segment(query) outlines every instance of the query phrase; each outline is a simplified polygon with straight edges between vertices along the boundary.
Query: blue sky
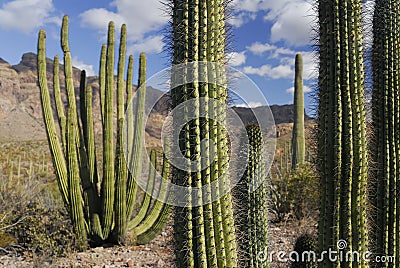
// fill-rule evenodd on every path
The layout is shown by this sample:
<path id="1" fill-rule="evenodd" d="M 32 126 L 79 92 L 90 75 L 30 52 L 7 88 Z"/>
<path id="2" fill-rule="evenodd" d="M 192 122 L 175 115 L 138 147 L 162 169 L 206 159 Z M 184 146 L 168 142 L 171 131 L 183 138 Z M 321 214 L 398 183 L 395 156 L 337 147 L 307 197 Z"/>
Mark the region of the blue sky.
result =
<path id="1" fill-rule="evenodd" d="M 62 55 L 59 43 L 59 34 L 62 16 L 66 13 L 70 18 L 70 43 L 74 65 L 85 70 L 92 75 L 97 73 L 101 44 L 105 42 L 107 25 L 108 21 L 113 20 L 118 27 L 125 22 L 128 28 L 128 52 L 137 57 L 142 50 L 148 54 L 148 75 L 150 76 L 170 65 L 168 56 L 165 51 L 163 36 L 165 26 L 169 18 L 163 10 L 164 6 L 157 0 L 117 0 L 111 1 L 99 0 L 93 1 L 71 0 L 0 0 L 0 57 L 13 64 L 17 64 L 24 52 L 36 52 L 37 34 L 40 28 L 47 31 L 47 56 L 51 58 L 56 54 Z M 304 60 L 304 81 L 306 92 L 314 87 L 317 71 L 315 56 L 312 52 L 313 38 L 312 26 L 315 18 L 311 1 L 303 0 L 234 0 L 232 4 L 234 12 L 232 18 L 228 21 L 232 26 L 233 37 L 229 56 L 231 59 L 230 64 L 250 77 L 262 91 L 270 104 L 283 104 L 292 103 L 293 96 L 292 92 L 294 71 L 294 57 L 297 52 L 302 52 Z M 311 97 L 306 93 L 306 103 L 308 112 L 312 106 Z M 256 99 L 250 105 L 257 105 Z"/>

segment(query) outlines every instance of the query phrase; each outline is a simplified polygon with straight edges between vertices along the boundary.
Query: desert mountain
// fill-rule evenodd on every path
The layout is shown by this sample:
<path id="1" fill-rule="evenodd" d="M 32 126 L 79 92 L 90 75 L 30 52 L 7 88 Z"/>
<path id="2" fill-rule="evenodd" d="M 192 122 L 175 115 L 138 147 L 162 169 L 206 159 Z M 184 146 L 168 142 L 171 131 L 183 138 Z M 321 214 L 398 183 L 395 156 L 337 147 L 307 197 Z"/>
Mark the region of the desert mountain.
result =
<path id="1" fill-rule="evenodd" d="M 42 140 L 46 138 L 43 124 L 39 90 L 37 83 L 37 56 L 33 53 L 27 53 L 23 55 L 19 64 L 13 66 L 4 60 L 0 58 L 0 141 L 19 140 Z M 168 109 L 170 100 L 170 96 L 166 93 L 158 102 L 154 101 L 162 96 L 163 92 L 148 86 L 148 101 L 152 103 L 157 103 L 154 107 L 155 112 L 151 117 L 146 128 L 147 136 L 155 142 L 159 137 L 158 131 L 162 126 L 163 119 Z M 270 107 L 277 124 L 282 123 L 289 123 L 293 121 L 293 105 L 274 105 Z M 93 87 L 94 107 L 94 119 L 100 124 L 100 120 L 98 89 L 99 86 L 97 76 L 92 77 L 88 77 L 87 82 Z M 234 109 L 245 123 L 250 123 L 254 121 L 254 116 L 249 108 L 234 107 Z M 52 59 L 47 59 L 47 76 L 49 83 L 50 94 L 52 95 L 53 63 Z M 74 83 L 77 99 L 79 99 L 79 90 L 80 70 L 77 68 L 73 68 Z M 64 65 L 60 64 L 60 82 L 62 93 L 64 82 L 63 69 Z M 62 100 L 66 101 L 65 93 Z M 265 109 L 265 107 L 258 107 L 257 109 Z"/>

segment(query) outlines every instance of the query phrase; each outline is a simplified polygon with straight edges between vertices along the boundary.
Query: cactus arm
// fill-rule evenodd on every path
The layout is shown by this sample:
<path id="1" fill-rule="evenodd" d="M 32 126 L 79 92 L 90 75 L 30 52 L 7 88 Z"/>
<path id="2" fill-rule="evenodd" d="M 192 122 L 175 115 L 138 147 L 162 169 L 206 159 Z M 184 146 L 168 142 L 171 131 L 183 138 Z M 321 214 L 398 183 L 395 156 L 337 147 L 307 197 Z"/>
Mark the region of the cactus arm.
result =
<path id="1" fill-rule="evenodd" d="M 203 205 L 204 215 L 204 225 L 206 239 L 207 259 L 208 264 L 212 267 L 217 267 L 218 263 L 217 256 L 217 249 L 215 239 L 215 234 L 213 218 L 213 209 L 211 200 L 212 196 L 210 169 L 210 144 L 209 140 L 210 136 L 209 121 L 207 117 L 202 117 L 200 120 L 200 125 L 201 155 L 201 170 L 202 183 L 204 186 L 205 191 L 203 195 L 205 205 Z M 199 30 L 199 62 L 206 62 L 209 43 L 208 40 L 208 14 L 209 10 L 207 1 L 201 1 L 199 8 L 201 15 Z M 199 69 L 200 81 L 207 81 L 199 84 L 201 88 L 200 95 L 201 99 L 200 104 L 200 116 L 209 115 L 209 104 L 208 97 L 209 99 L 208 78 L 208 66 L 202 63 Z"/>
<path id="2" fill-rule="evenodd" d="M 68 109 L 67 126 L 67 147 L 68 169 L 69 178 L 68 182 L 70 198 L 70 202 L 71 220 L 78 238 L 82 240 L 86 239 L 86 235 L 87 231 L 86 228 L 87 224 L 84 217 L 83 210 L 83 202 L 80 185 L 79 173 L 79 169 L 76 144 L 75 142 L 76 138 L 76 127 L 74 124 L 74 117 L 75 111 L 71 108 Z"/>
<path id="3" fill-rule="evenodd" d="M 110 21 L 108 29 L 107 61 L 106 74 L 107 72 L 106 80 L 104 109 L 105 113 L 104 117 L 103 140 L 103 179 L 101 187 L 102 220 L 103 234 L 106 238 L 110 233 L 113 222 L 113 208 L 115 191 L 114 190 L 115 181 L 114 174 L 114 148 L 113 125 L 114 88 L 114 23 Z"/>
<path id="4" fill-rule="evenodd" d="M 132 84 L 133 76 L 133 57 L 131 54 L 129 57 L 128 63 L 128 67 L 126 81 L 126 98 L 127 98 L 125 107 L 125 111 L 127 118 L 125 122 L 127 123 L 126 132 L 127 130 L 127 132 L 126 136 L 127 140 L 125 145 L 128 153 L 129 152 L 131 153 L 127 154 L 127 160 L 126 158 L 127 163 L 131 163 L 131 159 L 132 153 L 131 151 L 133 143 L 134 126 L 133 107 L 132 101 L 133 95 L 133 88 Z M 129 176 L 131 176 L 131 173 L 129 173 Z"/>
<path id="5" fill-rule="evenodd" d="M 397 209 L 400 205 L 400 200 L 395 196 L 398 189 L 399 159 L 399 132 L 398 128 L 399 122 L 399 97 L 398 93 L 399 81 L 399 53 L 397 36 L 399 32 L 398 27 L 398 17 L 399 6 L 397 1 L 385 1 L 377 0 L 375 6 L 373 21 L 373 31 L 374 37 L 372 51 L 373 86 L 372 93 L 372 122 L 373 128 L 372 155 L 375 166 L 372 175 L 370 194 L 375 211 L 370 234 L 373 247 L 378 255 L 396 255 L 396 259 L 393 264 L 395 268 L 400 263 L 399 250 L 400 235 L 398 226 L 400 219 Z"/>
<path id="6" fill-rule="evenodd" d="M 200 19 L 199 8 L 199 0 L 194 0 L 193 5 L 189 6 L 189 23 L 192 27 L 189 28 L 189 35 L 193 37 L 189 39 L 189 45 L 191 49 L 189 54 L 189 58 L 193 63 L 191 76 L 193 77 L 193 82 L 189 85 L 191 91 L 190 95 L 194 100 L 192 110 L 195 119 L 191 122 L 191 136 L 190 140 L 191 146 L 192 161 L 197 161 L 196 172 L 193 172 L 193 186 L 197 187 L 196 195 L 193 198 L 192 202 L 193 206 L 192 210 L 194 230 L 195 234 L 195 248 L 197 255 L 195 262 L 195 267 L 208 267 L 209 264 L 207 260 L 206 241 L 205 233 L 203 204 L 202 179 L 201 155 L 200 116 L 200 93 L 203 89 L 199 86 L 199 63 L 198 65 L 200 48 L 199 37 Z M 213 248 L 209 248 L 209 250 L 214 250 Z"/>
<path id="7" fill-rule="evenodd" d="M 81 70 L 80 77 L 79 96 L 80 115 L 82 124 L 83 125 L 87 124 L 86 104 L 86 72 L 85 70 Z M 85 145 L 86 147 L 87 145 L 87 140 L 88 136 L 87 129 L 85 128 L 83 128 L 83 137 Z"/>
<path id="8" fill-rule="evenodd" d="M 128 173 L 123 150 L 123 134 L 124 112 L 124 78 L 123 78 L 125 70 L 124 70 L 126 51 L 126 25 L 122 24 L 121 31 L 118 64 L 117 87 L 117 116 L 118 120 L 117 129 L 117 148 L 116 153 L 117 165 L 116 180 L 115 185 L 116 189 L 115 200 L 115 231 L 114 229 L 115 240 L 122 244 L 125 243 L 126 225 L 127 220 L 126 213 L 126 193 L 127 173 Z"/>
<path id="9" fill-rule="evenodd" d="M 83 123 L 83 128 L 87 135 L 85 138 L 87 158 L 87 172 L 82 179 L 82 185 L 89 198 L 88 202 L 90 218 L 91 230 L 95 240 L 104 238 L 103 237 L 99 216 L 100 212 L 99 199 L 98 197 L 99 195 L 97 186 L 98 182 L 98 177 L 96 161 L 95 139 L 94 132 L 93 114 L 92 103 L 93 99 L 92 94 L 92 88 L 89 84 L 85 91 L 85 111 L 83 111 L 86 115 L 86 123 Z"/>
<path id="10" fill-rule="evenodd" d="M 231 194 L 227 192 L 230 187 L 229 177 L 227 173 L 229 168 L 228 151 L 226 148 L 228 148 L 227 134 L 225 129 L 219 124 L 217 127 L 218 153 L 219 162 L 218 164 L 220 180 L 222 185 L 220 183 L 220 191 L 228 194 L 223 194 L 221 198 L 221 205 L 224 209 L 222 211 L 222 216 L 225 220 L 223 221 L 224 239 L 227 262 L 227 267 L 237 267 L 237 255 L 235 230 Z M 225 14 L 225 2 L 222 0 L 216 0 L 217 18 L 216 20 L 218 29 L 215 34 L 217 43 L 215 61 L 220 64 L 225 64 L 226 35 Z M 218 68 L 217 73 L 217 81 L 219 81 L 217 89 L 218 98 L 220 102 L 226 104 L 227 98 L 227 82 L 225 70 Z M 226 107 L 219 104 L 218 113 L 219 122 L 226 122 Z"/>
<path id="11" fill-rule="evenodd" d="M 64 106 L 62 100 L 60 88 L 59 73 L 59 57 L 55 55 L 53 63 L 53 84 L 54 96 L 56 107 L 59 123 L 60 129 L 61 139 L 64 151 L 65 153 L 66 149 L 66 119 L 64 111 Z"/>
<path id="12" fill-rule="evenodd" d="M 353 30 L 354 34 L 350 35 L 351 50 L 354 51 L 350 60 L 355 77 L 354 90 L 351 96 L 353 105 L 352 109 L 353 113 L 353 119 L 355 123 L 353 127 L 355 132 L 353 136 L 354 150 L 354 170 L 353 175 L 355 179 L 352 195 L 352 200 L 355 200 L 352 205 L 352 214 L 355 221 L 354 230 L 359 230 L 357 234 L 353 235 L 353 248 L 360 252 L 366 252 L 368 248 L 367 215 L 366 207 L 367 193 L 367 163 L 366 124 L 359 124 L 366 121 L 366 115 L 364 101 L 364 72 L 363 59 L 363 46 L 362 31 Z M 362 9 L 360 2 L 356 2 L 354 10 L 352 8 L 350 15 L 354 24 L 355 29 L 362 29 L 361 19 L 355 19 L 362 17 L 361 11 Z M 368 265 L 363 260 L 360 264 L 361 267 Z M 394 182 L 391 186 L 395 187 Z M 395 215 L 394 211 L 391 216 Z"/>
<path id="13" fill-rule="evenodd" d="M 76 107 L 75 90 L 74 91 L 73 79 L 72 62 L 71 53 L 69 49 L 68 33 L 69 31 L 69 20 L 68 16 L 64 16 L 62 21 L 61 40 L 61 44 L 64 55 L 64 70 L 65 82 L 65 86 L 67 93 L 68 100 L 68 104 L 74 112 L 75 113 L 74 118 L 74 125 L 78 128 L 78 119 Z M 76 135 L 77 142 L 79 145 L 79 135 Z"/>
<path id="14" fill-rule="evenodd" d="M 319 110 L 318 121 L 319 126 L 318 143 L 319 158 L 318 165 L 322 180 L 321 211 L 319 225 L 319 249 L 324 251 L 340 239 L 345 239 L 348 243 L 348 249 L 364 252 L 367 247 L 366 241 L 363 237 L 366 233 L 365 218 L 366 164 L 366 142 L 359 140 L 365 138 L 365 114 L 362 100 L 364 92 L 364 84 L 362 59 L 361 14 L 361 2 L 357 0 L 338 2 L 320 0 L 318 8 L 320 23 L 320 42 Z M 331 267 L 335 265 L 348 265 L 344 262 L 340 263 L 323 262 L 324 267 Z M 365 267 L 367 263 L 361 262 L 352 267 Z"/>
<path id="15" fill-rule="evenodd" d="M 125 134 L 126 140 L 124 145 L 125 147 L 125 161 L 125 165 L 130 165 L 132 158 L 132 153 L 134 133 L 134 128 L 133 105 L 132 101 L 133 95 L 132 87 L 133 73 L 133 55 L 129 55 L 128 66 L 126 82 L 126 103 L 125 108 L 126 118 L 125 123 L 127 124 L 126 129 L 126 136 Z M 127 190 L 127 181 L 132 179 L 132 173 L 130 169 L 128 169 L 127 172 L 125 184 L 125 193 Z M 127 213 L 127 209 L 125 204 L 125 216 L 126 220 L 125 225 L 130 219 Z M 127 203 L 126 195 L 124 202 Z"/>
<path id="16" fill-rule="evenodd" d="M 128 66 L 126 82 L 126 92 L 127 100 L 125 110 L 126 108 L 127 110 L 128 106 L 132 100 L 133 92 L 133 86 L 132 88 L 133 80 L 133 63 L 134 59 L 133 55 L 130 55 L 128 61 Z"/>
<path id="17" fill-rule="evenodd" d="M 117 81 L 117 118 L 119 119 L 124 118 L 124 87 L 125 85 L 124 80 L 125 68 L 126 46 L 126 32 L 127 32 L 125 24 L 123 24 L 121 28 L 120 44 L 119 48 L 118 69 L 117 74 L 118 72 Z"/>
<path id="18" fill-rule="evenodd" d="M 166 155 L 168 151 L 166 151 L 163 158 L 162 179 L 159 192 L 158 197 L 152 209 L 148 215 L 133 231 L 136 235 L 138 244 L 144 244 L 150 241 L 163 229 L 170 218 L 173 206 L 166 203 L 166 200 L 171 197 L 168 190 L 168 184 L 170 172 L 170 165 L 167 159 Z"/>
<path id="19" fill-rule="evenodd" d="M 118 149 L 117 156 L 117 160 L 118 170 L 116 180 L 115 206 L 114 210 L 115 212 L 115 225 L 114 236 L 116 236 L 112 239 L 123 245 L 126 239 L 127 222 L 126 211 L 126 194 L 127 176 L 128 176 L 127 172 L 126 163 L 124 157 L 124 153 L 123 155 L 121 144 Z M 119 119 L 120 121 L 118 125 L 119 127 L 118 133 L 120 133 L 119 136 L 120 142 L 122 139 L 122 133 L 123 119 Z"/>
<path id="20" fill-rule="evenodd" d="M 106 77 L 106 64 L 107 50 L 107 46 L 103 43 L 101 50 L 100 60 L 99 73 L 99 94 L 100 98 L 101 116 L 103 125 L 104 125 L 105 109 L 105 97 Z"/>
<path id="21" fill-rule="evenodd" d="M 293 150 L 292 155 L 292 170 L 304 164 L 305 158 L 305 147 L 304 124 L 304 101 L 303 82 L 302 78 L 303 66 L 303 59 L 301 53 L 296 54 L 295 61 L 295 71 L 294 94 L 294 121 L 292 142 L 292 146 Z"/>
<path id="22" fill-rule="evenodd" d="M 97 188 L 98 178 L 96 162 L 95 138 L 94 131 L 93 113 L 92 102 L 93 99 L 92 94 L 92 88 L 89 84 L 85 92 L 85 109 L 83 112 L 86 114 L 85 119 L 85 123 L 83 124 L 84 128 L 84 133 L 86 133 L 85 138 L 85 146 L 87 151 L 90 177 L 90 182 L 96 190 Z"/>
<path id="23" fill-rule="evenodd" d="M 153 149 L 150 154 L 149 175 L 144 198 L 138 213 L 137 214 L 128 224 L 128 229 L 132 229 L 138 226 L 145 218 L 149 210 L 151 201 L 152 199 L 150 192 L 152 192 L 154 188 L 154 184 L 156 175 L 156 153 Z"/>
<path id="24" fill-rule="evenodd" d="M 135 122 L 133 143 L 131 163 L 129 163 L 132 176 L 128 176 L 127 189 L 127 217 L 129 220 L 132 213 L 134 203 L 136 198 L 137 185 L 136 181 L 141 172 L 141 158 L 143 142 L 144 128 L 144 113 L 145 107 L 146 85 L 146 57 L 145 53 L 141 53 L 139 60 L 139 75 L 138 88 L 142 89 L 137 92 L 136 106 L 135 113 Z"/>
<path id="25" fill-rule="evenodd" d="M 217 255 L 217 263 L 218 267 L 226 267 L 226 259 L 225 246 L 223 232 L 223 221 L 221 204 L 221 200 L 215 197 L 215 193 L 220 196 L 219 184 L 215 184 L 215 192 L 213 198 L 214 201 L 212 205 L 213 207 L 213 218 Z M 217 47 L 218 43 L 215 38 L 217 29 L 216 27 L 218 19 L 217 12 L 214 12 L 216 5 L 215 1 L 209 1 L 207 6 L 208 10 L 208 22 L 207 24 L 209 28 L 207 35 L 208 39 L 208 47 L 207 60 L 211 62 L 215 62 Z M 217 99 L 217 71 L 215 65 L 211 64 L 210 69 L 208 73 L 210 82 L 209 85 L 209 96 L 211 100 Z M 217 131 L 216 122 L 213 120 L 209 120 L 210 140 L 215 142 L 210 142 L 210 154 L 217 151 L 216 145 L 217 135 Z M 218 164 L 218 154 L 215 154 L 214 163 L 211 163 L 210 171 L 211 175 L 211 181 L 215 181 L 219 177 Z M 214 102 L 209 102 L 209 110 L 210 118 L 216 118 L 216 107 L 214 106 Z"/>
<path id="26" fill-rule="evenodd" d="M 237 222 L 238 232 L 244 236 L 238 241 L 239 253 L 239 258 L 241 262 L 241 266 L 250 268 L 255 267 L 265 268 L 269 266 L 268 260 L 264 261 L 260 261 L 258 253 L 263 252 L 268 245 L 268 226 L 267 191 L 266 172 L 265 174 L 263 155 L 263 141 L 261 129 L 256 125 L 246 125 L 249 148 L 249 157 L 245 172 L 239 183 L 236 187 L 237 197 L 237 202 L 245 205 L 241 205 L 237 212 Z"/>
<path id="27" fill-rule="evenodd" d="M 201 187 L 207 182 L 219 179 L 219 190 L 214 193 L 223 197 L 209 206 L 197 206 L 207 194 L 207 186 L 204 193 L 197 192 L 195 196 L 187 195 L 186 203 L 194 207 L 176 208 L 175 217 L 175 222 L 185 222 L 185 225 L 179 226 L 175 225 L 175 237 L 179 247 L 176 251 L 177 265 L 184 267 L 212 267 L 216 265 L 223 267 L 236 267 L 237 263 L 235 233 L 233 222 L 233 214 L 230 194 L 224 195 L 228 190 L 229 185 L 228 178 L 227 142 L 226 133 L 217 122 L 222 123 L 225 119 L 224 111 L 225 107 L 209 105 L 200 102 L 199 97 L 218 96 L 218 100 L 226 102 L 226 90 L 223 86 L 205 85 L 196 82 L 189 85 L 179 87 L 173 91 L 174 106 L 193 98 L 194 106 L 182 111 L 184 119 L 191 111 L 198 115 L 205 111 L 204 106 L 208 107 L 208 113 L 217 115 L 218 120 L 208 122 L 209 130 L 215 133 L 206 134 L 198 127 L 204 123 L 200 120 L 195 120 L 185 125 L 180 136 L 180 146 L 184 152 L 186 158 L 196 160 L 200 152 L 205 154 L 205 157 L 216 150 L 217 154 L 209 170 L 201 172 L 178 171 L 176 182 L 186 187 L 190 194 L 192 186 Z M 195 80 L 199 73 L 196 61 L 201 60 L 205 61 L 212 58 L 216 62 L 224 64 L 225 58 L 225 19 L 224 14 L 225 3 L 221 1 L 190 0 L 181 2 L 173 1 L 173 12 L 174 64 L 190 62 L 193 66 Z M 223 85 L 226 80 L 224 72 L 221 67 L 221 70 L 200 70 L 201 75 L 207 74 L 208 78 L 221 79 Z M 207 134 L 218 146 L 203 144 L 198 142 Z M 207 41 L 211 37 L 214 41 Z M 214 80 L 210 84 L 217 84 Z M 193 76 L 193 72 L 187 75 Z"/>
<path id="28" fill-rule="evenodd" d="M 53 163 L 58 183 L 62 198 L 67 207 L 70 203 L 68 191 L 68 179 L 67 166 L 63 154 L 63 150 L 61 145 L 58 139 L 55 124 L 51 107 L 50 96 L 47 83 L 46 70 L 46 56 L 45 52 L 46 38 L 46 34 L 44 30 L 40 30 L 38 38 L 38 76 L 40 91 L 42 111 L 44 119 L 48 141 L 51 153 L 53 159 Z"/>
<path id="29" fill-rule="evenodd" d="M 174 222 L 180 222 L 183 224 L 174 224 L 174 238 L 177 244 L 175 248 L 176 263 L 177 267 L 194 267 L 193 237 L 191 217 L 191 204 L 192 200 L 191 191 L 191 177 L 190 172 L 185 172 L 178 169 L 174 169 L 174 173 L 173 182 L 178 185 L 186 186 L 187 204 L 185 207 L 175 207 Z M 173 64 L 180 64 L 188 61 L 188 36 L 189 26 L 188 22 L 189 10 L 189 0 L 185 0 L 183 1 L 174 1 L 173 14 L 173 36 L 175 49 L 174 50 Z M 187 101 L 187 86 L 185 82 L 184 84 L 171 89 L 172 93 L 173 108 L 177 106 L 183 101 Z M 182 130 L 185 133 L 181 135 L 175 132 L 176 128 L 173 128 L 174 133 L 179 139 L 179 144 L 180 148 L 183 148 L 183 154 L 188 160 L 190 156 L 190 144 L 186 143 L 187 134 L 189 130 L 189 126 L 186 124 Z M 172 73 L 172 81 L 180 77 L 175 77 L 176 74 Z M 183 79 L 185 79 L 185 70 L 183 70 Z"/>

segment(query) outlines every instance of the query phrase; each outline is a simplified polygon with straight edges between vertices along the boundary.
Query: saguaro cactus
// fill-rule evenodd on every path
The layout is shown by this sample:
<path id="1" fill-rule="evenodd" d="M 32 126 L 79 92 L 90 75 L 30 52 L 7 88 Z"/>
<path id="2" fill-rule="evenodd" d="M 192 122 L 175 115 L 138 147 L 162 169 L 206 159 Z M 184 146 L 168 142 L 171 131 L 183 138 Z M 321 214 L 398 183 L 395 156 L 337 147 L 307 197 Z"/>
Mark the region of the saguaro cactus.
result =
<path id="1" fill-rule="evenodd" d="M 318 0 L 319 28 L 319 69 L 318 148 L 318 164 L 321 180 L 321 204 L 319 224 L 319 251 L 323 251 L 336 246 L 339 240 L 345 240 L 347 244 L 346 250 L 357 251 L 361 254 L 367 251 L 366 195 L 367 169 L 367 154 L 364 98 L 364 81 L 363 50 L 361 16 L 361 0 L 342 0 L 338 1 Z M 359 262 L 348 262 L 344 259 L 335 263 L 327 259 L 323 262 L 321 267 L 367 267 L 365 260 L 361 257 Z"/>
<path id="2" fill-rule="evenodd" d="M 268 219 L 267 196 L 268 194 L 267 175 L 264 168 L 262 133 L 258 125 L 249 125 L 246 127 L 249 144 L 249 158 L 245 173 L 243 177 L 235 188 L 236 203 L 237 203 L 235 222 L 238 227 L 238 233 L 239 259 L 240 267 L 247 267 L 249 268 L 258 267 L 262 268 L 269 267 L 268 259 L 262 254 L 266 254 L 268 245 Z"/>
<path id="3" fill-rule="evenodd" d="M 224 0 L 187 0 L 183 1 L 171 0 L 173 55 L 173 62 L 175 66 L 179 64 L 191 63 L 188 69 L 184 68 L 183 79 L 193 78 L 194 82 L 190 82 L 172 89 L 173 107 L 189 100 L 195 100 L 182 114 L 187 123 L 179 134 L 180 147 L 187 161 L 198 161 L 194 171 L 176 169 L 175 183 L 187 187 L 185 207 L 176 207 L 175 220 L 176 259 L 178 267 L 237 267 L 237 259 L 235 231 L 230 193 L 223 195 L 229 184 L 227 173 L 228 167 L 228 143 L 227 136 L 224 126 L 226 118 L 225 106 L 227 97 L 225 70 L 221 66 L 225 61 L 225 41 L 226 37 L 225 18 L 225 8 L 226 4 Z M 218 179 L 217 188 L 213 193 L 208 185 Z M 222 196 L 212 203 L 207 201 L 215 194 Z M 191 190 L 192 186 L 202 190 L 193 195 Z M 173 73 L 171 78 L 172 84 L 183 76 L 175 77 Z M 209 156 L 214 152 L 217 152 L 211 162 Z M 210 100 L 216 100 L 221 106 Z M 215 63 L 208 65 L 203 62 Z M 189 119 L 194 115 L 195 119 Z M 200 78 L 203 82 L 199 83 Z"/>
<path id="4" fill-rule="evenodd" d="M 64 114 L 64 106 L 61 100 L 58 72 L 58 60 L 56 56 L 54 75 L 54 94 L 61 133 L 61 144 L 58 137 L 52 111 L 46 75 L 45 33 L 42 29 L 39 33 L 38 46 L 38 75 L 44 120 L 55 171 L 61 194 L 69 212 L 76 232 L 81 239 L 88 239 L 90 243 L 96 245 L 104 242 L 119 243 L 124 243 L 128 228 L 138 244 L 147 242 L 153 238 L 166 222 L 171 211 L 171 206 L 156 201 L 152 209 L 146 208 L 146 217 L 142 217 L 130 228 L 129 223 L 131 219 L 132 209 L 132 192 L 136 193 L 137 186 L 135 180 L 140 173 L 140 165 L 136 164 L 135 169 L 128 169 L 122 143 L 122 132 L 124 120 L 124 110 L 128 105 L 132 96 L 132 84 L 126 87 L 128 99 L 124 99 L 124 74 L 126 38 L 126 25 L 122 26 L 119 53 L 117 83 L 117 136 L 115 140 L 113 122 L 114 100 L 114 25 L 111 21 L 109 25 L 107 48 L 103 45 L 100 68 L 100 89 L 102 120 L 103 154 L 102 164 L 103 178 L 100 177 L 96 151 L 93 121 L 92 99 L 92 88 L 86 85 L 86 72 L 82 71 L 80 85 L 80 121 L 78 117 L 75 95 L 73 84 L 71 55 L 68 43 L 68 16 L 63 18 L 61 42 L 64 53 L 64 71 L 68 103 L 67 115 Z M 144 111 L 143 106 L 144 98 L 142 94 L 138 99 L 138 107 L 135 117 L 135 133 L 144 133 L 143 115 Z M 141 53 L 140 60 L 139 88 L 145 79 L 145 54 Z M 138 161 L 141 150 L 140 145 L 136 144 L 136 149 L 133 153 L 132 161 Z M 168 179 L 168 163 L 164 161 L 165 165 L 163 171 L 164 180 Z M 133 62 L 131 57 L 128 68 L 128 75 L 132 75 Z M 168 197 L 166 190 L 162 190 L 159 197 L 163 200 Z M 150 170 L 154 170 L 156 159 L 152 152 L 152 164 Z M 148 184 L 152 184 L 155 176 L 150 176 Z M 133 140 L 128 139 L 127 144 L 132 146 Z M 131 83 L 132 79 L 128 77 L 127 81 Z"/>
<path id="5" fill-rule="evenodd" d="M 374 166 L 370 190 L 370 195 L 375 209 L 372 220 L 371 229 L 371 248 L 374 253 L 383 256 L 396 256 L 395 262 L 374 264 L 380 267 L 398 267 L 400 263 L 400 214 L 398 210 L 400 206 L 399 189 L 400 135 L 400 105 L 399 101 L 400 65 L 400 55 L 398 35 L 400 34 L 398 23 L 399 19 L 399 2 L 392 0 L 388 1 L 376 0 L 373 21 L 373 49 L 372 57 L 373 79 L 372 104 L 373 134 L 372 153 Z"/>
<path id="6" fill-rule="evenodd" d="M 295 169 L 300 166 L 304 164 L 305 158 L 305 147 L 304 124 L 304 101 L 303 82 L 302 78 L 303 68 L 303 59 L 301 53 L 296 54 L 295 61 L 295 71 L 294 94 L 294 121 L 292 139 L 292 169 Z"/>

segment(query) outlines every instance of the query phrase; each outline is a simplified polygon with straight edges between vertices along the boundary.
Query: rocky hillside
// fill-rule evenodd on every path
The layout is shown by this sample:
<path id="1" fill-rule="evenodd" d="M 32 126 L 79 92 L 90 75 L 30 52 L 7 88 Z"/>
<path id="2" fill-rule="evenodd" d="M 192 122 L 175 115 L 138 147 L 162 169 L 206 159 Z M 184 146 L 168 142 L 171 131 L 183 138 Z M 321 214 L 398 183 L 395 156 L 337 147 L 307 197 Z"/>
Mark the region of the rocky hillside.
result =
<path id="1" fill-rule="evenodd" d="M 0 58 L 0 141 L 21 140 L 42 140 L 46 138 L 43 126 L 39 89 L 37 83 L 36 64 L 36 54 L 32 53 L 27 53 L 23 55 L 19 64 L 13 66 L 4 60 Z M 147 136 L 152 143 L 157 142 L 162 124 L 163 118 L 167 111 L 169 106 L 170 99 L 169 95 L 165 95 L 155 104 L 154 109 L 155 113 L 151 117 L 147 125 Z M 276 124 L 293 122 L 293 105 L 284 105 L 282 106 L 274 105 L 270 107 L 274 116 Z M 98 89 L 99 86 L 97 77 L 88 77 L 87 80 L 94 90 L 94 116 L 97 123 L 97 129 L 99 129 L 100 120 Z M 250 123 L 254 120 L 254 116 L 249 108 L 233 107 L 245 123 Z M 148 86 L 148 101 L 153 104 L 163 93 Z M 79 99 L 78 89 L 79 91 L 80 70 L 74 67 L 73 74 L 77 99 Z M 47 58 L 47 76 L 49 81 L 52 81 L 53 65 L 53 61 Z M 63 65 L 60 64 L 60 84 L 63 93 L 64 78 L 63 73 Z M 52 83 L 49 83 L 50 94 L 52 94 Z M 259 107 L 255 109 L 265 109 L 265 107 Z M 64 93 L 63 99 L 65 102 L 66 98 Z"/>

